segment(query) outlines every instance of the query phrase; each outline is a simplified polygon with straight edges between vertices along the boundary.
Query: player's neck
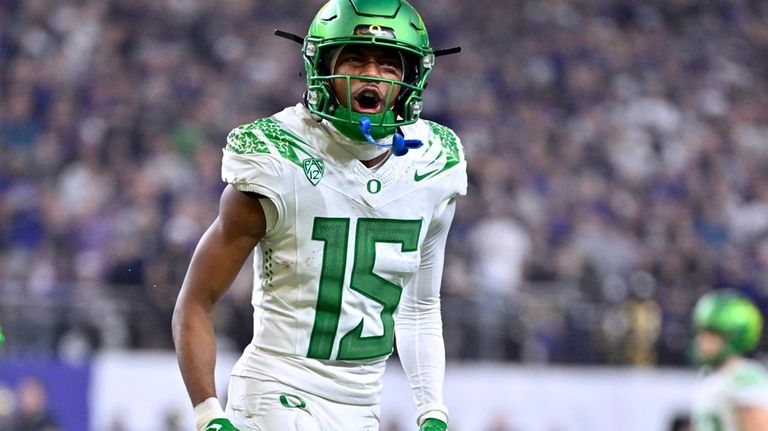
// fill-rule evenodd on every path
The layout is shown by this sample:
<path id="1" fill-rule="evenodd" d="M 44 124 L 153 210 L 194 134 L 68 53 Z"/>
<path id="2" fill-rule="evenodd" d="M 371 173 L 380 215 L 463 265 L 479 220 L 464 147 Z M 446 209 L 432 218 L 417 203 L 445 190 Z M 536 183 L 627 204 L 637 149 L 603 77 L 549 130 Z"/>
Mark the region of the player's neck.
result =
<path id="1" fill-rule="evenodd" d="M 388 147 L 392 142 L 392 136 L 388 136 L 377 141 L 384 146 L 374 146 L 365 141 L 362 142 L 351 139 L 340 132 L 328 120 L 322 120 L 321 124 L 329 134 L 333 142 L 344 150 L 354 158 L 358 160 L 367 167 L 370 168 L 383 160 L 390 152 Z"/>
<path id="2" fill-rule="evenodd" d="M 390 151 L 386 151 L 375 158 L 368 160 L 361 160 L 361 163 L 368 168 L 371 169 L 378 167 L 388 158 L 391 153 Z"/>
<path id="3" fill-rule="evenodd" d="M 737 366 L 745 360 L 745 358 L 741 356 L 733 356 L 725 361 L 719 368 L 719 370 L 727 370 L 733 368 Z"/>

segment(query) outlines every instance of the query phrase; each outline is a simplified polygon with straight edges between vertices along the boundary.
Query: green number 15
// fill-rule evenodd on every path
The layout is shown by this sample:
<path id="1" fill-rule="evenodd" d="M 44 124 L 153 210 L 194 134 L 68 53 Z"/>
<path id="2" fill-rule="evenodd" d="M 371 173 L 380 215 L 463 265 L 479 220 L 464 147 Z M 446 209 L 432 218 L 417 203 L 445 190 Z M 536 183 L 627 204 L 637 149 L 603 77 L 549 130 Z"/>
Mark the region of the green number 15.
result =
<path id="1" fill-rule="evenodd" d="M 354 245 L 354 259 L 349 287 L 383 306 L 380 316 L 384 329 L 383 335 L 378 336 L 362 337 L 363 319 L 354 329 L 341 336 L 337 360 L 356 360 L 376 358 L 391 353 L 394 333 L 394 323 L 393 314 L 399 303 L 403 288 L 373 273 L 376 256 L 376 243 L 400 243 L 402 252 L 413 252 L 417 250 L 422 220 L 401 220 L 360 218 L 357 223 Z M 350 224 L 350 218 L 315 218 L 312 239 L 324 242 L 324 251 L 314 325 L 309 344 L 308 357 L 318 359 L 330 359 L 340 319 Z"/>

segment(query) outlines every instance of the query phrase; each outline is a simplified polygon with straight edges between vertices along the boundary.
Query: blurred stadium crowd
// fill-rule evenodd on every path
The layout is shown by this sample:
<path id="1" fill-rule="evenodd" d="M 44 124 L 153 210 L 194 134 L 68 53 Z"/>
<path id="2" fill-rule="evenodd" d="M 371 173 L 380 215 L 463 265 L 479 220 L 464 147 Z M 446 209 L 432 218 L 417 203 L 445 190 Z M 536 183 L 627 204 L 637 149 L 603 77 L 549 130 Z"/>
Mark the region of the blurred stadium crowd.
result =
<path id="1" fill-rule="evenodd" d="M 470 195 L 461 201 L 448 250 L 444 286 L 444 318 L 448 357 L 552 363 L 685 365 L 691 303 L 703 292 L 722 286 L 738 288 L 768 306 L 768 58 L 768 2 L 757 0 L 472 0 L 412 1 L 424 16 L 434 47 L 463 46 L 461 55 L 440 58 L 426 94 L 425 116 L 453 127 L 463 139 L 470 163 Z M 275 28 L 302 34 L 321 1 L 185 0 L 7 0 L 0 3 L 0 319 L 9 341 L 0 355 L 51 352 L 78 357 L 94 348 L 171 348 L 169 324 L 175 298 L 195 244 L 217 211 L 221 149 L 228 130 L 298 102 L 304 90 L 298 46 L 272 35 Z M 249 275 L 246 270 L 219 309 L 219 329 L 236 348 L 250 341 Z"/>

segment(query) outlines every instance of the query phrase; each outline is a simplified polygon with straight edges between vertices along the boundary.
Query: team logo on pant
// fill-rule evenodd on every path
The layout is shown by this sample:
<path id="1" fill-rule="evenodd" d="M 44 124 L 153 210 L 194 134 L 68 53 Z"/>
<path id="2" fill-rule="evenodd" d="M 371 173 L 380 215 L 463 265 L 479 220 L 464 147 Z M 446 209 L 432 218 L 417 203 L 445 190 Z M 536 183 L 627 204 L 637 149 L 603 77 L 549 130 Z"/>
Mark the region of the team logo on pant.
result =
<path id="1" fill-rule="evenodd" d="M 324 172 L 324 161 L 314 158 L 309 158 L 304 160 L 303 161 L 303 168 L 306 176 L 311 183 L 315 186 L 319 183 L 323 176 Z"/>
<path id="2" fill-rule="evenodd" d="M 306 403 L 303 399 L 296 395 L 284 393 L 281 393 L 279 397 L 280 402 L 283 407 L 288 408 L 293 408 L 306 409 Z"/>

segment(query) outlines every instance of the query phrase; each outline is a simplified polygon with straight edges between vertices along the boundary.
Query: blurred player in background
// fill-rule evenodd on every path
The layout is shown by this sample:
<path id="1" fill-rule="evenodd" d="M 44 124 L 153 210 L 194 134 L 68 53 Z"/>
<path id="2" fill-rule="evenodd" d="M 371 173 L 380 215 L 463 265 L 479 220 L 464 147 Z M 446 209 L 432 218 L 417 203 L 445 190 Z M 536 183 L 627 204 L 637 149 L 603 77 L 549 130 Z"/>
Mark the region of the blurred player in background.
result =
<path id="1" fill-rule="evenodd" d="M 671 431 L 692 431 L 692 425 L 690 422 L 690 416 L 687 412 L 679 414 L 672 418 L 671 422 L 670 422 L 668 430 Z"/>
<path id="2" fill-rule="evenodd" d="M 705 366 L 705 375 L 696 392 L 693 409 L 693 430 L 698 431 L 768 431 L 768 370 L 760 363 L 744 356 L 756 348 L 762 332 L 763 320 L 757 307 L 745 297 L 732 290 L 719 290 L 706 295 L 699 300 L 695 306 L 693 319 L 697 334 L 695 339 L 693 356 L 696 363 Z"/>
<path id="3" fill-rule="evenodd" d="M 435 60 L 424 23 L 415 9 L 403 0 L 331 0 L 313 19 L 302 49 L 308 85 L 304 103 L 232 130 L 224 150 L 222 174 L 228 185 L 221 197 L 219 215 L 198 244 L 176 304 L 173 327 L 180 368 L 196 413 L 198 431 L 378 430 L 379 426 L 379 401 L 386 358 L 392 353 L 395 332 L 400 359 L 412 387 L 421 431 L 447 430 L 448 413 L 443 401 L 444 349 L 439 295 L 446 238 L 454 213 L 454 198 L 466 192 L 465 160 L 459 139 L 449 128 L 421 119 L 422 93 Z M 214 379 L 215 347 L 211 312 L 257 244 L 259 257 L 255 263 L 262 282 L 253 289 L 255 336 L 232 371 L 226 415 L 216 398 Z"/>

